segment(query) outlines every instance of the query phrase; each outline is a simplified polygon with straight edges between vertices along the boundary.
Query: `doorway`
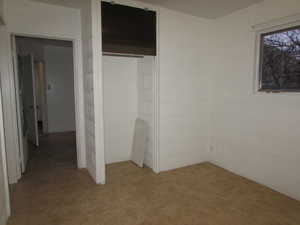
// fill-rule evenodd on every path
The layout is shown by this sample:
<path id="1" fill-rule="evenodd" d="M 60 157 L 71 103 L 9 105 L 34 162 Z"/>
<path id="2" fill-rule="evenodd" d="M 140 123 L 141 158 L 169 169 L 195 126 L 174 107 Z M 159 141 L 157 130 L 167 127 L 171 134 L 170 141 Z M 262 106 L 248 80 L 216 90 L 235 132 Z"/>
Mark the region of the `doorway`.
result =
<path id="1" fill-rule="evenodd" d="M 57 40 L 42 38 L 19 36 L 13 36 L 14 49 L 14 63 L 16 94 L 17 115 L 18 119 L 19 143 L 21 167 L 23 173 L 27 172 L 27 162 L 34 158 L 33 162 L 38 163 L 36 158 L 43 160 L 50 158 L 54 161 L 57 160 L 61 163 L 73 162 L 73 167 L 76 167 L 76 123 L 74 79 L 73 41 Z"/>
<path id="2" fill-rule="evenodd" d="M 142 121 L 143 129 L 145 136 L 142 147 L 139 147 L 139 151 L 144 151 L 142 160 L 144 165 L 152 169 L 154 168 L 154 151 L 153 146 L 154 138 L 154 96 L 153 85 L 156 65 L 155 62 L 155 56 L 122 56 L 110 54 L 106 54 L 102 56 L 103 73 L 104 114 L 105 160 L 106 164 L 108 164 L 130 160 L 132 156 L 132 151 L 135 133 L 137 132 L 135 127 L 138 120 Z"/>

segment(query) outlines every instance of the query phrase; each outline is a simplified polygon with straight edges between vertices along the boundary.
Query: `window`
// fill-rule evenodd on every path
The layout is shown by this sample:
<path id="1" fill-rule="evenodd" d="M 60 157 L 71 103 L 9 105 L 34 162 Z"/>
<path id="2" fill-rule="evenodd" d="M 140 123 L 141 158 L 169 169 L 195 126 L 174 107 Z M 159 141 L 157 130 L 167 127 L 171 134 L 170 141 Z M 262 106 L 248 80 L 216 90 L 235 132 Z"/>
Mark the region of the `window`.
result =
<path id="1" fill-rule="evenodd" d="M 296 27 L 291 27 L 283 30 L 279 30 L 267 33 L 260 33 L 260 44 L 259 67 L 259 91 L 270 92 L 300 92 L 300 26 Z"/>

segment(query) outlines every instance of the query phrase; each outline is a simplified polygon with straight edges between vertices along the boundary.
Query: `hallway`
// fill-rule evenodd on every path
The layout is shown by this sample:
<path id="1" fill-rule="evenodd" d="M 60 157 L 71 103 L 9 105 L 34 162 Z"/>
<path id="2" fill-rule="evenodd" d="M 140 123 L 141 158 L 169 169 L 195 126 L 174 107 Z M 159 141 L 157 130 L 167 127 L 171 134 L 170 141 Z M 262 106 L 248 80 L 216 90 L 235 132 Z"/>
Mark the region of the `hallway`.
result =
<path id="1" fill-rule="evenodd" d="M 18 184 L 12 186 L 11 194 L 12 208 L 12 212 L 13 214 L 11 222 L 14 224 L 39 224 L 34 222 L 34 221 L 44 217 L 46 208 L 51 208 L 55 209 L 59 207 L 60 203 L 63 199 L 61 197 L 57 198 L 52 194 L 56 192 L 56 195 L 69 189 L 73 189 L 72 187 L 78 181 L 78 177 L 84 177 L 88 180 L 90 180 L 85 171 L 77 170 L 76 147 L 76 141 L 75 132 L 68 132 L 64 133 L 51 134 L 46 136 L 40 137 L 40 145 L 37 150 L 31 144 L 29 154 L 29 162 L 25 173 L 22 177 Z"/>
<path id="2" fill-rule="evenodd" d="M 44 174 L 45 170 L 51 170 L 48 172 L 52 173 L 56 170 L 61 170 L 62 168 L 67 169 L 76 168 L 77 164 L 76 153 L 76 136 L 75 132 L 67 132 L 65 133 L 59 133 L 51 134 L 44 136 L 40 136 L 40 146 L 36 149 L 31 149 L 29 159 L 30 157 L 30 162 L 27 169 L 26 174 L 30 173 L 32 175 L 36 173 L 42 173 Z"/>

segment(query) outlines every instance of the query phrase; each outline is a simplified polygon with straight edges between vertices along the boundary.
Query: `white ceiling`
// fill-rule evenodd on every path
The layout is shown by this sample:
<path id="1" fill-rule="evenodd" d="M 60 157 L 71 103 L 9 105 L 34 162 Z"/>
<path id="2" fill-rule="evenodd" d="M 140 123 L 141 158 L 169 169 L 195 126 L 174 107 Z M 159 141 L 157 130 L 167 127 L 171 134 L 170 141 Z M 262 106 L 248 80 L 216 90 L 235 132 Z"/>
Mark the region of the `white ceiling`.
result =
<path id="1" fill-rule="evenodd" d="M 81 4 L 82 6 L 86 0 L 29 0 L 31 1 L 40 2 L 49 4 L 62 6 L 72 8 L 80 8 Z"/>
<path id="2" fill-rule="evenodd" d="M 245 8 L 253 4 L 263 1 L 264 0 L 137 0 L 139 1 L 156 5 L 163 6 L 163 7 L 183 12 L 194 16 L 207 18 L 212 19 L 224 16 L 233 12 L 240 9 Z"/>
<path id="3" fill-rule="evenodd" d="M 138 1 L 148 3 L 155 5 L 160 6 L 178 11 L 195 16 L 205 18 L 212 19 L 224 16 L 233 12 L 240 9 L 245 8 L 256 3 L 263 1 L 264 0 L 136 0 Z M 86 1 L 84 0 L 31 0 L 36 1 L 67 6 L 77 8 L 78 3 Z M 123 1 L 115 0 L 111 0 L 117 3 Z"/>

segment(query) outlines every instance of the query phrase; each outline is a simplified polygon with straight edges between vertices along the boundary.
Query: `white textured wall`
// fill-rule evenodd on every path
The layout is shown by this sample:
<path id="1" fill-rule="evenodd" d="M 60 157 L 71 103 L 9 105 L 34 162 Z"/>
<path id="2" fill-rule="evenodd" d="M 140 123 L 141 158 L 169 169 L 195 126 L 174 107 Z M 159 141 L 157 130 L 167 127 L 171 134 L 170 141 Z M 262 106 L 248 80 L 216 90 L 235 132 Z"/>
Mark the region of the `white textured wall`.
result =
<path id="1" fill-rule="evenodd" d="M 159 47 L 160 105 L 160 119 L 159 123 L 160 129 L 160 170 L 167 170 L 206 161 L 208 160 L 208 156 L 210 97 L 210 76 L 207 63 L 211 53 L 210 44 L 209 46 L 210 38 L 207 33 L 212 29 L 208 20 L 204 20 L 165 9 L 161 9 L 159 19 Z"/>
<path id="2" fill-rule="evenodd" d="M 11 74 L 10 73 L 11 70 L 9 66 L 9 57 L 8 57 L 10 50 L 10 36 L 8 31 L 6 27 L 0 27 L 0 33 L 1 37 L 0 41 L 1 55 L 0 53 L 1 83 L 1 88 L 2 88 L 1 92 L 3 103 L 3 116 L 5 131 L 5 141 L 6 149 L 11 150 L 6 152 L 7 162 L 7 166 L 9 181 L 9 183 L 16 183 L 21 176 L 21 169 L 18 163 L 14 162 L 19 162 L 18 141 L 18 136 L 15 132 L 17 129 L 17 120 L 13 116 L 11 112 L 16 112 L 16 108 L 12 106 L 13 100 L 11 97 L 12 91 L 14 87 L 13 79 L 10 79 Z M 12 94 L 15 94 L 14 90 Z"/>
<path id="3" fill-rule="evenodd" d="M 212 135 L 211 146 L 213 146 L 212 157 L 213 161 L 219 165 L 291 196 L 300 200 L 300 178 L 299 174 L 300 144 L 300 95 L 296 94 L 285 95 L 281 94 L 269 94 L 257 95 L 253 93 L 255 34 L 250 26 L 254 25 L 300 12 L 300 5 L 298 0 L 268 0 L 220 19 L 216 20 L 215 32 L 212 36 L 212 46 L 216 46 L 215 53 L 215 59 L 211 61 L 213 77 Z"/>
<path id="4" fill-rule="evenodd" d="M 138 89 L 138 117 L 142 119 L 146 122 L 147 126 L 147 145 L 145 155 L 145 163 L 148 167 L 153 168 L 153 135 L 154 129 L 153 125 L 154 119 L 154 95 L 153 90 L 154 74 L 156 70 L 155 65 L 155 57 L 151 56 L 147 56 L 138 59 L 138 85 L 137 83 Z"/>
<path id="5" fill-rule="evenodd" d="M 46 45 L 44 48 L 45 69 L 46 83 L 51 88 L 47 88 L 48 132 L 51 133 L 72 131 L 76 131 L 75 120 L 75 110 L 74 87 L 73 48 L 71 47 L 56 46 L 50 45 Z"/>
<path id="6" fill-rule="evenodd" d="M 86 32 L 86 34 L 83 34 L 83 41 L 85 48 L 83 63 L 84 67 L 85 99 L 85 107 L 86 129 L 86 143 L 87 153 L 86 155 L 87 167 L 90 173 L 95 180 L 97 176 L 96 155 L 95 132 L 95 124 L 94 101 L 94 84 L 93 75 L 94 71 L 93 66 L 93 56 L 95 53 L 92 46 L 92 29 L 91 0 L 88 1 L 88 6 L 85 11 L 86 11 L 86 17 L 84 18 L 85 26 L 83 33 Z"/>
<path id="7" fill-rule="evenodd" d="M 79 10 L 69 8 L 50 5 L 31 1 L 27 0 L 4 0 L 4 12 L 8 29 L 13 32 L 24 34 L 31 34 L 55 36 L 65 36 L 70 38 L 79 37 L 81 34 L 80 18 L 80 14 Z"/>
<path id="8" fill-rule="evenodd" d="M 138 109 L 137 72 L 137 59 L 135 58 L 126 57 L 104 56 L 102 61 L 103 69 L 103 79 L 104 101 L 104 112 L 105 158 L 106 163 L 110 163 L 129 160 L 131 152 L 134 133 L 135 120 L 137 119 L 138 113 Z"/>
<path id="9" fill-rule="evenodd" d="M 90 168 L 89 170 L 91 174 L 91 169 L 90 163 L 91 161 L 91 157 L 89 152 L 93 149 L 95 145 L 93 143 L 94 138 L 93 133 L 93 127 L 91 127 L 91 122 L 92 118 L 91 113 L 91 103 L 92 105 L 91 94 L 92 88 L 91 81 L 92 77 L 91 70 L 92 72 L 91 66 L 92 68 L 91 59 L 92 55 L 91 32 L 91 0 L 84 1 L 79 1 L 80 3 L 79 5 L 81 14 L 82 34 L 81 32 L 82 44 L 82 61 L 84 78 L 83 82 L 84 86 L 84 107 L 85 109 L 84 114 L 85 122 L 84 126 L 85 132 L 85 142 L 86 152 L 85 156 L 86 166 Z M 70 1 L 73 3 L 74 5 L 74 1 Z M 87 155 L 89 156 L 87 160 Z M 86 161 L 89 159 L 89 162 Z"/>

